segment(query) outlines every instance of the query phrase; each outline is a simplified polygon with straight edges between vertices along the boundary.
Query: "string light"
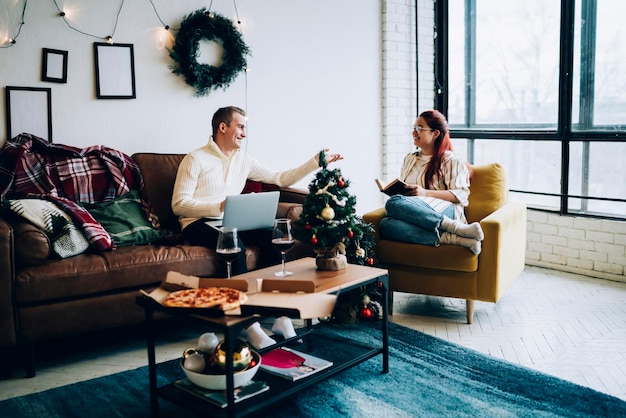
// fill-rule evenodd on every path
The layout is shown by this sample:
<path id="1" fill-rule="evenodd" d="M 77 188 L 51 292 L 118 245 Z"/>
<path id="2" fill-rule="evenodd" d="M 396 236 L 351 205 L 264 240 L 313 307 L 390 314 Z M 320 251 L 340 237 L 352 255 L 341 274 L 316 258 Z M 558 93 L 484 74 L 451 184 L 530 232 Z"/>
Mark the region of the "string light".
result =
<path id="1" fill-rule="evenodd" d="M 20 22 L 16 35 L 12 37 L 7 36 L 6 41 L 8 44 L 6 43 L 2 45 L 0 45 L 0 48 L 7 48 L 12 46 L 16 44 L 17 41 L 16 41 L 19 36 L 21 32 L 22 27 L 25 23 L 24 18 L 28 0 L 24 0 L 24 4 L 22 10 Z"/>
<path id="2" fill-rule="evenodd" d="M 73 26 L 70 22 L 67 10 L 61 9 L 57 0 L 52 0 L 58 12 L 58 16 L 61 17 L 69 28 L 83 35 L 99 39 L 103 39 L 112 45 L 113 41 L 113 37 L 116 31 L 121 11 L 125 3 L 125 0 L 121 0 L 119 8 L 116 14 L 113 30 L 109 36 L 104 37 L 92 34 L 81 30 Z M 0 43 L 0 48 L 7 48 L 15 45 L 20 34 L 22 27 L 25 23 L 24 19 L 26 10 L 28 4 L 28 0 L 24 0 L 22 10 L 20 23 L 16 35 L 12 37 L 6 36 L 4 42 Z M 150 3 L 157 18 L 166 32 L 171 31 L 178 31 L 178 29 L 173 29 L 162 20 L 152 0 L 148 0 Z M 242 22 L 239 16 L 236 3 L 236 0 L 233 0 L 236 18 L 236 23 L 239 27 L 241 31 Z M 208 10 L 209 17 L 213 18 L 216 15 L 210 11 L 214 0 L 211 0 Z"/>
<path id="3" fill-rule="evenodd" d="M 66 12 L 59 7 L 57 0 L 52 0 L 55 6 L 59 12 L 59 15 L 64 21 L 69 28 L 79 33 L 93 38 L 106 40 L 109 44 L 113 44 L 113 36 L 115 33 L 119 19 L 120 14 L 126 0 L 121 0 L 120 6 L 116 14 L 113 30 L 111 35 L 104 37 L 91 34 L 80 30 L 71 25 L 67 17 Z"/>
<path id="4" fill-rule="evenodd" d="M 61 9 L 57 0 L 52 0 L 58 12 L 58 16 L 62 18 L 66 25 L 71 29 L 83 35 L 98 39 L 103 39 L 109 44 L 113 44 L 113 38 L 115 34 L 121 12 L 126 0 L 121 0 L 120 5 L 116 13 L 114 26 L 111 34 L 105 37 L 92 34 L 78 29 L 71 24 L 68 15 L 72 11 Z M 29 0 L 24 0 L 21 15 L 20 23 L 15 36 L 11 37 L 6 34 L 4 42 L 0 41 L 0 48 L 9 48 L 16 44 L 22 28 L 25 23 L 24 19 Z M 152 0 L 148 0 L 152 6 L 156 16 L 163 28 L 162 35 L 159 36 L 159 47 L 162 48 L 165 44 L 167 34 L 172 40 L 173 38 L 170 31 L 178 31 L 178 29 L 173 29 L 162 20 Z M 248 87 L 248 83 L 247 74 L 250 69 L 245 67 L 244 71 L 245 95 L 245 105 L 247 109 L 248 99 L 247 95 Z M 237 9 L 236 0 L 233 0 L 236 18 L 236 23 L 239 27 L 239 30 L 242 31 L 242 23 Z M 211 0 L 208 10 L 208 13 L 211 18 L 215 18 L 215 13 L 211 12 L 213 0 Z"/>

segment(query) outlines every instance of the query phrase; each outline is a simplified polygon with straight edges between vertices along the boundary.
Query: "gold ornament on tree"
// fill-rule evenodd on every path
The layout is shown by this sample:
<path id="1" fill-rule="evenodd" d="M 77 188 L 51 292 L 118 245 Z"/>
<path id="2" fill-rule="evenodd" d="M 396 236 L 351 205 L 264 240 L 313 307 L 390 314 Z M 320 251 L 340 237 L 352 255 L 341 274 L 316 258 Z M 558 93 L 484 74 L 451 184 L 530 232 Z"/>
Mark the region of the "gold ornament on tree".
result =
<path id="1" fill-rule="evenodd" d="M 335 217 L 335 213 L 334 209 L 327 204 L 326 204 L 325 208 L 322 209 L 321 214 L 322 219 L 326 221 L 330 221 L 334 219 Z"/>

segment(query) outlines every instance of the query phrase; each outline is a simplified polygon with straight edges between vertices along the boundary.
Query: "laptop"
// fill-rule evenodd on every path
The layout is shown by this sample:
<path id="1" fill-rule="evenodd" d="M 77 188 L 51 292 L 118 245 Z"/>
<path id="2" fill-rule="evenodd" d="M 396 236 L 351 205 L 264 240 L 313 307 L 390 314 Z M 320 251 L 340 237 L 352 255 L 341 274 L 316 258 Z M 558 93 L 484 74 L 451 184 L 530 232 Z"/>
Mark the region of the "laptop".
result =
<path id="1" fill-rule="evenodd" d="M 207 225 L 217 228 L 224 227 L 235 227 L 240 231 L 244 231 L 268 228 L 272 228 L 276 215 L 280 193 L 279 191 L 273 191 L 269 192 L 251 193 L 226 196 L 223 217 L 219 219 L 207 221 Z"/>

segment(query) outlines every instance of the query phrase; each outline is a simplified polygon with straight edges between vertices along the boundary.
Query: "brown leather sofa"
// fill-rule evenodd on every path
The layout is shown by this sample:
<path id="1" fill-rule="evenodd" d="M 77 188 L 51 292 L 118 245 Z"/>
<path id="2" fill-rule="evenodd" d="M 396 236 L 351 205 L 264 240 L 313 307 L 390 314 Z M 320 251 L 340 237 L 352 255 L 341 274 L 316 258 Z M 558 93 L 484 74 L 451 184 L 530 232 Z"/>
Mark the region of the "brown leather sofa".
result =
<path id="1" fill-rule="evenodd" d="M 176 243 L 169 245 L 140 245 L 120 247 L 114 251 L 101 253 L 86 253 L 64 259 L 48 257 L 49 250 L 46 235 L 35 226 L 20 220 L 0 217 L 0 376 L 6 378 L 11 376 L 11 364 L 19 353 L 26 353 L 26 374 L 30 377 L 35 376 L 34 345 L 49 340 L 140 323 L 144 318 L 143 310 L 134 303 L 140 289 L 150 290 L 156 287 L 169 271 L 203 277 L 215 277 L 219 261 L 213 249 Z M 146 194 L 160 220 L 162 228 L 179 231 L 178 222 L 170 207 L 171 196 L 178 166 L 184 155 L 172 154 L 138 153 L 132 156 L 139 166 L 145 183 Z M 257 190 L 278 189 L 281 193 L 277 217 L 299 218 L 307 191 L 257 184 L 248 186 Z M 263 265 L 263 257 L 258 248 L 248 245 L 246 254 L 249 271 Z M 307 245 L 300 244 L 287 254 L 292 259 L 311 254 Z"/>

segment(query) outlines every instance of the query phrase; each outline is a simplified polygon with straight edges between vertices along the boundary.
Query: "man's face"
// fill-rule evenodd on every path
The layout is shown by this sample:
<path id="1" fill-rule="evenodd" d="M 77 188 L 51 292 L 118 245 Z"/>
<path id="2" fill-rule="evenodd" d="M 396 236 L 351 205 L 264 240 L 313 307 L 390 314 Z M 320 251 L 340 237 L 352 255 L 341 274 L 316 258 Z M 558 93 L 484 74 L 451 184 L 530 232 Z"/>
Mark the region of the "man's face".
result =
<path id="1" fill-rule="evenodd" d="M 232 119 L 229 125 L 222 123 L 221 127 L 222 135 L 224 139 L 223 143 L 229 150 L 240 149 L 244 140 L 246 136 L 245 129 L 245 118 L 240 114 L 235 112 L 232 116 Z"/>

